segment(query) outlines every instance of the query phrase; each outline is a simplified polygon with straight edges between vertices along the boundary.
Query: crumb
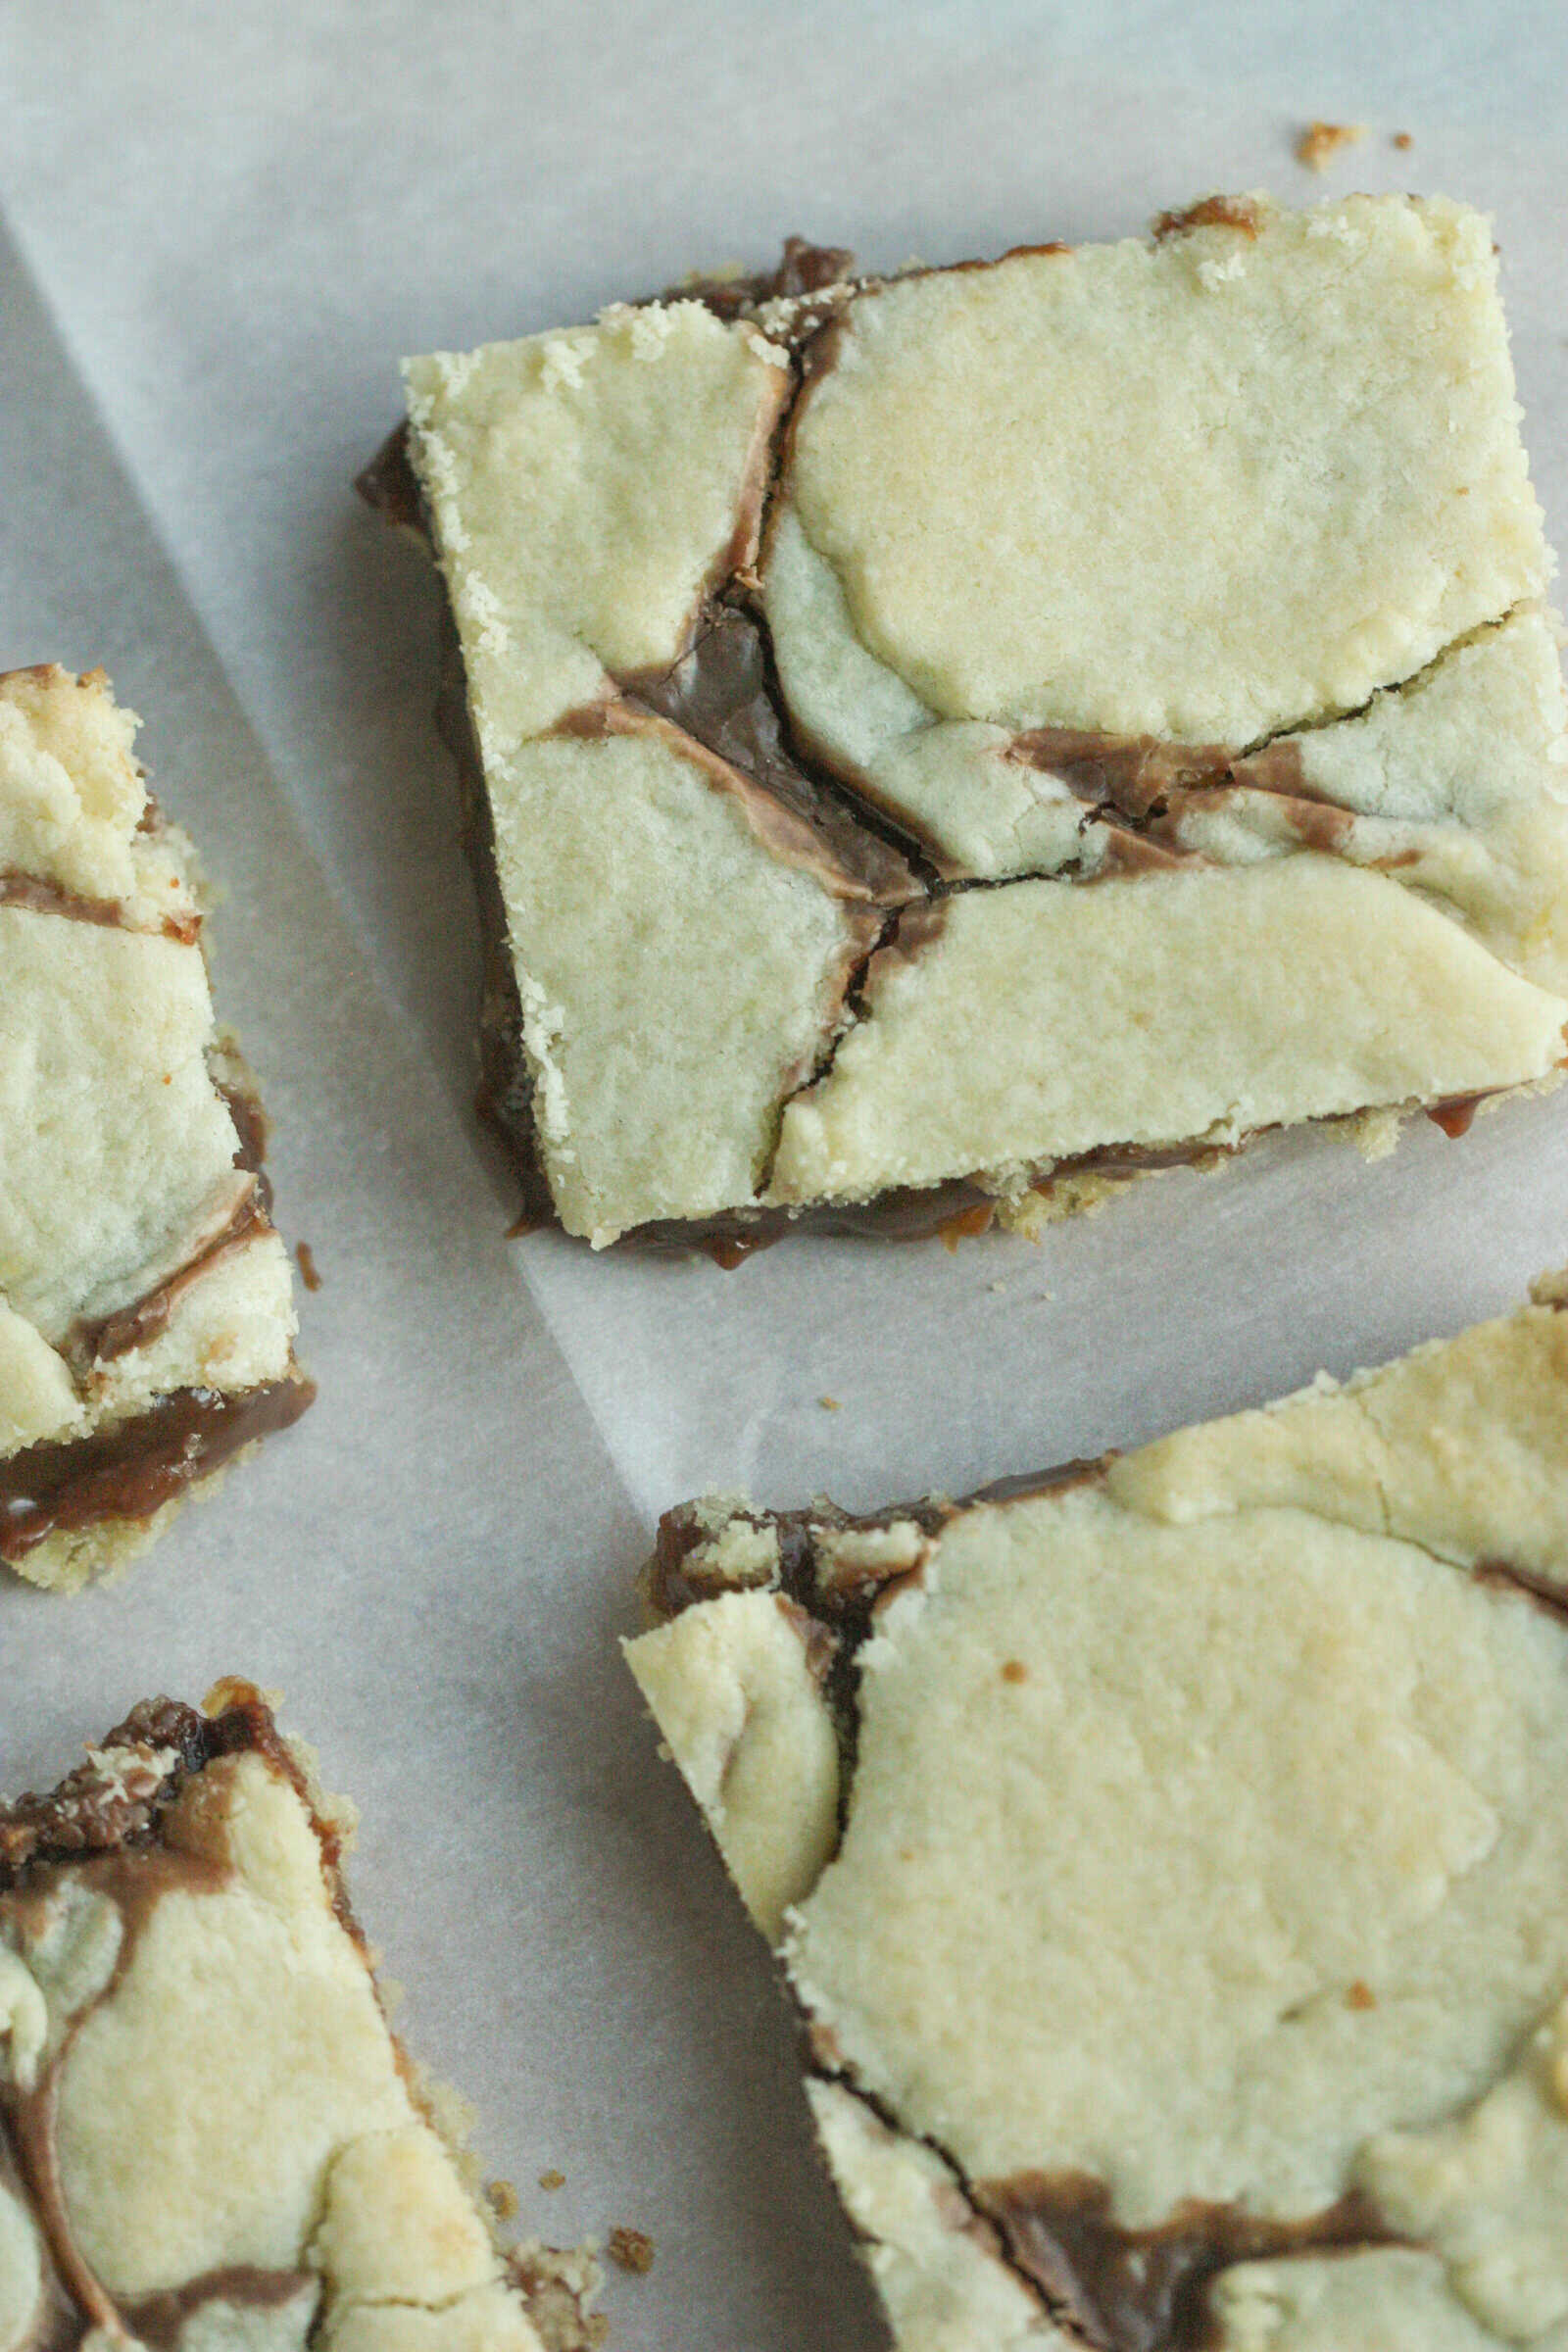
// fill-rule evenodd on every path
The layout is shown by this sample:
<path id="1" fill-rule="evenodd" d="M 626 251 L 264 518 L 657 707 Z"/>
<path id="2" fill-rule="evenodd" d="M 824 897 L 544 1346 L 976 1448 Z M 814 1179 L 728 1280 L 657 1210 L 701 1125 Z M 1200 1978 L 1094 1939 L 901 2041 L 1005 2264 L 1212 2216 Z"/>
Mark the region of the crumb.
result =
<path id="1" fill-rule="evenodd" d="M 605 2343 L 609 2333 L 609 2320 L 603 2314 L 590 2315 L 586 2323 L 587 2339 L 590 2345 L 596 2347 Z"/>
<path id="2" fill-rule="evenodd" d="M 1396 149 L 1401 151 L 1408 151 L 1413 145 L 1412 135 L 1406 131 L 1400 131 L 1393 134 L 1391 142 Z"/>
<path id="3" fill-rule="evenodd" d="M 1346 2005 L 1352 2010 L 1363 2011 L 1371 2010 L 1377 2006 L 1376 1996 L 1363 1980 L 1355 1980 L 1348 1986 L 1346 1995 Z"/>
<path id="4" fill-rule="evenodd" d="M 1029 1670 L 1024 1662 L 1010 1657 L 1003 1663 L 1001 1670 L 1002 1680 L 1011 1685 L 1021 1685 L 1029 1679 Z"/>
<path id="5" fill-rule="evenodd" d="M 817 1400 L 821 1409 L 832 1412 L 842 1410 L 841 1400 L 830 1395 L 823 1394 Z"/>
<path id="6" fill-rule="evenodd" d="M 489 2184 L 486 2193 L 493 2211 L 501 2221 L 506 2222 L 515 2219 L 519 2209 L 517 2192 L 514 2183 L 506 2180 L 496 2180 Z"/>
<path id="7" fill-rule="evenodd" d="M 1329 159 L 1343 147 L 1362 141 L 1366 134 L 1365 125 L 1335 123 L 1313 120 L 1298 136 L 1295 150 L 1298 162 L 1316 172 L 1324 170 Z"/>
<path id="8" fill-rule="evenodd" d="M 633 2228 L 618 2225 L 610 2230 L 608 2251 L 611 2258 L 620 2269 L 643 2276 L 651 2270 L 655 2257 L 655 2243 L 647 2233 Z"/>
<path id="9" fill-rule="evenodd" d="M 557 2168 L 551 2167 L 540 2173 L 538 2177 L 538 2183 L 541 2189 L 548 2191 L 558 2190 L 565 2184 L 565 2175 Z"/>
<path id="10" fill-rule="evenodd" d="M 311 1246 L 303 1240 L 296 1243 L 295 1251 L 301 1277 L 307 1291 L 314 1294 L 321 1289 L 321 1277 L 317 1266 Z"/>

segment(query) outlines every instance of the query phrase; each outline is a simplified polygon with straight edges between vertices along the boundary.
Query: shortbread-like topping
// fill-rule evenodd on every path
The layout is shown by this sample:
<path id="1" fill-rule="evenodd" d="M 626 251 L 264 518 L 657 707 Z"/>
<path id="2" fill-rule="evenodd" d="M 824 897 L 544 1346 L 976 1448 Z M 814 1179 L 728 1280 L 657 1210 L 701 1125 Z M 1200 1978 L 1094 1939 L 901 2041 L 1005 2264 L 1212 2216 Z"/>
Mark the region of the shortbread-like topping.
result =
<path id="1" fill-rule="evenodd" d="M 774 1580 L 710 1597 L 682 1590 L 681 1559 L 721 1556 L 723 1512 L 673 1516 L 650 1590 L 676 1613 L 628 1649 L 632 1666 L 752 1910 L 779 1949 L 807 2022 L 823 2143 L 903 2345 L 1090 2344 L 1104 2352 L 1333 2352 L 1555 2344 L 1568 2314 L 1568 1321 L 1544 1285 L 1540 1302 L 1386 1367 L 987 1501 L 910 1506 L 858 1522 L 825 1511 L 778 1519 Z M 766 1771 L 745 1770 L 757 1637 L 769 1621 L 819 1636 L 824 1665 L 769 1722 Z M 767 1515 L 728 1505 L 749 1559 Z M 831 1782 L 803 1770 L 816 1749 L 839 1760 Z"/>
<path id="2" fill-rule="evenodd" d="M 1220 223 L 1151 243 L 1021 254 L 984 270 L 930 272 L 857 295 L 794 421 L 787 493 L 810 545 L 833 565 L 858 640 L 940 715 L 1026 728 L 1054 724 L 1246 744 L 1346 712 L 1546 584 L 1540 513 L 1527 482 L 1489 227 L 1477 214 L 1438 200 L 1352 198 L 1300 214 L 1261 211 L 1252 229 Z"/>

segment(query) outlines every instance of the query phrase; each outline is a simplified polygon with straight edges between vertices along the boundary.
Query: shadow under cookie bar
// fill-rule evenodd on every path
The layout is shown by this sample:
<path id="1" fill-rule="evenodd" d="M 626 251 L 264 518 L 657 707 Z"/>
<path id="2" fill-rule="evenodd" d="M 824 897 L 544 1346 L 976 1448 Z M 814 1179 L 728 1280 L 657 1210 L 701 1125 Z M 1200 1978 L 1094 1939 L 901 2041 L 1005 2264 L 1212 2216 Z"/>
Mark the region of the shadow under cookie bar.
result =
<path id="1" fill-rule="evenodd" d="M 78 679 L 47 664 L 0 679 L 0 1560 L 41 1585 L 71 1586 L 134 1554 L 183 1495 L 259 1439 L 298 1418 L 315 1394 L 294 1360 L 291 1275 L 262 1164 L 266 1126 L 249 1072 L 214 1017 L 203 952 L 203 894 L 190 842 L 162 816 L 130 753 L 135 717 L 118 709 L 100 672 Z"/>
<path id="2" fill-rule="evenodd" d="M 442 2100 L 390 2032 L 339 1867 L 349 1817 L 320 1792 L 308 1752 L 285 1740 L 253 1687 L 222 1683 L 201 1711 L 164 1698 L 137 1706 L 52 1793 L 0 1806 L 0 2306 L 15 2352 L 58 2352 L 89 2338 L 172 2348 L 195 2340 L 372 2352 L 392 2342 L 501 2352 L 569 2352 L 596 2339 L 583 2308 L 592 2269 L 578 2257 L 498 2244 L 442 2121 Z"/>
<path id="3" fill-rule="evenodd" d="M 1455 1130 L 1473 1102 L 1555 1078 L 1568 1015 L 1568 818 L 1561 796 L 1564 698 L 1486 223 L 1446 201 L 1353 199 L 1297 215 L 1239 199 L 1163 217 L 1148 245 L 1022 248 L 996 263 L 852 280 L 797 244 L 779 280 L 697 285 L 584 327 L 409 364 L 411 416 L 360 486 L 436 554 L 459 645 L 445 694 L 486 930 L 485 1100 L 524 1179 L 525 1209 L 603 1245 L 707 1246 L 733 1259 L 793 1226 L 954 1234 L 1090 1204 L 1145 1167 L 1215 1160 L 1270 1127 L 1348 1120 L 1377 1149 L 1416 1107 Z"/>
<path id="4" fill-rule="evenodd" d="M 1546 2342 L 1568 2310 L 1568 2254 L 1558 2223 L 1568 2172 L 1568 1281 L 1554 1276 L 1518 1312 L 1352 1380 L 1064 1470 L 854 1517 L 820 1503 L 783 1514 L 713 1496 L 666 1515 L 645 1588 L 660 1627 L 627 1645 L 628 1662 L 801 2014 L 810 2098 L 828 2164 L 901 2343 L 925 2343 L 941 2322 L 960 2344 L 1134 2352 L 1320 2352 L 1375 2341 L 1393 2352 Z"/>

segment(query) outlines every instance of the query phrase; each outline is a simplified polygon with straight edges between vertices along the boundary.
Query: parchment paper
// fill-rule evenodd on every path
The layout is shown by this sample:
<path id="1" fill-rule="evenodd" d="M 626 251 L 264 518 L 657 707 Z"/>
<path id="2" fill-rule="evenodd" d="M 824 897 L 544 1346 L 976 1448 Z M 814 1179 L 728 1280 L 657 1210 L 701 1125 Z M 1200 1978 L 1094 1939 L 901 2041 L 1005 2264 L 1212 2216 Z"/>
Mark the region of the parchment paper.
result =
<path id="1" fill-rule="evenodd" d="M 487 2163 L 518 2183 L 524 2227 L 564 2241 L 625 2221 L 658 2241 L 651 2277 L 611 2282 L 612 2343 L 627 2352 L 868 2352 L 881 2335 L 807 2143 L 788 2020 L 614 1655 L 653 1514 L 705 1484 L 862 1503 L 1093 1451 L 1383 1357 L 1506 1304 L 1541 1266 L 1568 1259 L 1568 1098 L 1507 1108 L 1455 1146 L 1425 1125 L 1379 1167 L 1316 1137 L 1268 1146 L 1220 1178 L 1172 1175 L 1034 1247 L 1008 1238 L 904 1250 L 802 1241 L 725 1276 L 710 1265 L 601 1258 L 547 1235 L 507 1247 L 510 1200 L 470 1117 L 475 950 L 449 771 L 432 730 L 436 597 L 417 561 L 353 502 L 348 482 L 398 412 L 398 354 L 544 327 L 726 259 L 761 264 L 790 229 L 855 246 L 871 266 L 1122 232 L 1212 187 L 1445 189 L 1495 211 L 1536 480 L 1558 543 L 1568 534 L 1568 19 L 1557 5 L 1065 6 L 462 5 L 13 0 L 0 16 L 3 535 L 0 662 L 104 662 L 146 721 L 143 757 L 230 894 L 217 926 L 220 1008 L 239 1026 L 274 1117 L 278 1217 L 320 1265 L 302 1342 L 321 1401 L 116 1586 L 72 1602 L 0 1588 L 0 1787 L 48 1782 L 137 1696 L 240 1672 L 286 1692 L 285 1715 L 366 1815 L 352 1882 L 420 2054 L 477 2102 Z M 1319 182 L 1293 162 L 1293 133 L 1313 115 L 1371 126 Z"/>

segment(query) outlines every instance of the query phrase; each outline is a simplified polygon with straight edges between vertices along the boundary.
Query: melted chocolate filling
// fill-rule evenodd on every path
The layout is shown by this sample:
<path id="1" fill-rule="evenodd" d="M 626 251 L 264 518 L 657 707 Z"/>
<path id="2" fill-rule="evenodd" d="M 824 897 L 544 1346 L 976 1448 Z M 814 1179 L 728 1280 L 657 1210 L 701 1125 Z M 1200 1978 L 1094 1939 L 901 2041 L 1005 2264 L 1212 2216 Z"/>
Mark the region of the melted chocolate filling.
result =
<path id="1" fill-rule="evenodd" d="M 1112 2221 L 1106 2184 L 1089 2176 L 1028 2172 L 973 2185 L 971 2199 L 999 2230 L 1010 2263 L 1039 2288 L 1054 2313 L 1099 2352 L 1200 2352 L 1219 2341 L 1207 2306 L 1207 2290 L 1215 2276 L 1237 2263 L 1398 2242 L 1361 2192 L 1351 2192 L 1322 2213 L 1293 2224 L 1252 2216 L 1234 2206 L 1193 2202 L 1169 2221 L 1150 2230 L 1126 2230 Z"/>
<path id="2" fill-rule="evenodd" d="M 1319 796 L 1306 779 L 1298 746 L 1283 740 L 1242 757 L 1217 744 L 1188 745 L 1149 736 L 1123 737 L 1087 730 L 1043 727 L 1019 735 L 1008 749 L 1008 758 L 1055 776 L 1092 809 L 1096 820 L 1109 829 L 1110 869 L 1206 861 L 1186 840 L 1183 827 L 1192 815 L 1222 806 L 1231 796 L 1245 790 L 1265 793 L 1275 800 L 1300 846 L 1328 854 L 1340 852 L 1354 821 L 1350 812 Z"/>
<path id="3" fill-rule="evenodd" d="M 815 771 L 789 743 L 786 709 L 774 678 L 764 632 L 758 618 L 742 608 L 720 607 L 679 662 L 663 674 L 630 677 L 619 682 L 627 702 L 669 721 L 806 822 L 828 846 L 833 862 L 871 899 L 889 904 L 917 897 L 921 885 L 906 857 L 847 807 L 838 781 Z"/>
<path id="4" fill-rule="evenodd" d="M 241 1447 L 297 1420 L 316 1396 L 314 1383 L 296 1376 L 228 1396 L 203 1387 L 174 1392 L 124 1422 L 75 1440 L 38 1444 L 0 1460 L 0 1559 L 16 1563 L 57 1531 L 74 1531 L 116 1520 L 145 1520 L 180 1493 L 229 1460 Z"/>

